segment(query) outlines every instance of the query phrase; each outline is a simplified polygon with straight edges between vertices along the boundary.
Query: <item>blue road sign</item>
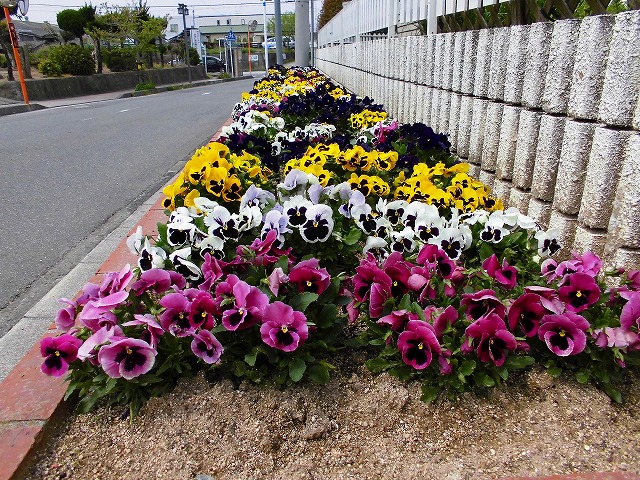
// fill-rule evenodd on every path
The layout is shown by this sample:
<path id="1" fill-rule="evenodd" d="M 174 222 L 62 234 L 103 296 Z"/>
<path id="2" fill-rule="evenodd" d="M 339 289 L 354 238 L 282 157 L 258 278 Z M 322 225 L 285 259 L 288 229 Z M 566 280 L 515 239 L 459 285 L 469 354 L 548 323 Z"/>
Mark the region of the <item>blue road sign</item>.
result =
<path id="1" fill-rule="evenodd" d="M 236 36 L 232 30 L 230 30 L 226 37 L 227 40 L 232 42 L 236 40 Z"/>

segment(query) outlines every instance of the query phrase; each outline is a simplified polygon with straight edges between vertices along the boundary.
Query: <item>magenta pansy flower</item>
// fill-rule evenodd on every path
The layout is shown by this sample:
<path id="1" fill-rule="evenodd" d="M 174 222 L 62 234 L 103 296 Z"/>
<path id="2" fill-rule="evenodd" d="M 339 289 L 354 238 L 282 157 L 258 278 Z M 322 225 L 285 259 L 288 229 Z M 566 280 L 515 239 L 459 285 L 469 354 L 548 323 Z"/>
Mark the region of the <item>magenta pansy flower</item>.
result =
<path id="1" fill-rule="evenodd" d="M 356 274 L 353 278 L 354 290 L 354 295 L 357 301 L 363 302 L 369 298 L 371 287 L 374 283 L 382 284 L 390 291 L 392 283 L 391 278 L 378 266 L 373 257 L 369 256 L 367 259 L 363 259 L 360 265 L 356 269 Z"/>
<path id="2" fill-rule="evenodd" d="M 620 320 L 621 325 L 624 329 L 629 330 L 633 327 L 640 330 L 640 292 L 633 292 L 624 296 L 629 299 L 622 309 Z"/>
<path id="3" fill-rule="evenodd" d="M 625 329 L 621 327 L 616 328 L 606 327 L 604 329 L 600 329 L 593 332 L 593 336 L 595 340 L 596 345 L 601 348 L 619 348 L 626 352 L 628 350 L 635 351 L 640 349 L 640 338 L 637 333 Z"/>
<path id="4" fill-rule="evenodd" d="M 118 272 L 109 272 L 105 274 L 99 292 L 100 297 L 107 296 L 124 290 L 132 279 L 133 277 L 133 273 L 129 264 L 127 264 Z"/>
<path id="5" fill-rule="evenodd" d="M 292 307 L 281 302 L 277 301 L 266 306 L 264 310 L 263 321 L 260 330 L 262 341 L 272 347 L 286 352 L 290 352 L 295 350 L 308 339 L 308 328 L 305 315 L 302 312 L 294 311 Z"/>
<path id="6" fill-rule="evenodd" d="M 570 311 L 568 311 L 561 315 L 555 314 L 543 316 L 538 331 L 538 337 L 545 342 L 548 348 L 554 353 L 559 356 L 567 356 L 579 354 L 586 348 L 586 332 L 590 326 L 589 322 L 583 317 Z"/>
<path id="7" fill-rule="evenodd" d="M 139 279 L 131 285 L 131 290 L 138 296 L 150 290 L 155 293 L 165 293 L 171 286 L 171 277 L 168 271 L 160 269 L 151 269 L 149 270 L 143 271 Z"/>
<path id="8" fill-rule="evenodd" d="M 191 326 L 208 330 L 213 328 L 216 324 L 216 320 L 214 316 L 218 314 L 217 306 L 213 298 L 209 292 L 203 291 L 199 291 L 194 297 L 191 304 L 189 314 L 189 322 Z"/>
<path id="9" fill-rule="evenodd" d="M 418 264 L 427 266 L 432 270 L 437 270 L 442 277 L 447 279 L 451 277 L 455 271 L 456 265 L 455 261 L 450 258 L 444 250 L 440 249 L 437 245 L 427 244 L 420 251 L 416 261 Z"/>
<path id="10" fill-rule="evenodd" d="M 331 282 L 331 278 L 326 268 L 320 268 L 318 259 L 313 258 L 300 262 L 291 269 L 289 273 L 289 282 L 297 286 L 298 292 L 310 292 L 320 295 L 327 289 Z"/>
<path id="11" fill-rule="evenodd" d="M 568 283 L 558 289 L 558 296 L 561 301 L 565 302 L 567 311 L 579 312 L 584 310 L 599 300 L 601 292 L 600 288 L 592 276 L 585 273 L 576 273 L 568 276 Z"/>
<path id="12" fill-rule="evenodd" d="M 69 334 L 64 334 L 57 337 L 47 337 L 42 340 L 40 344 L 41 354 L 45 359 L 41 366 L 41 370 L 44 374 L 57 377 L 64 375 L 67 371 L 70 363 L 76 360 L 79 347 L 83 344 L 81 340 Z"/>
<path id="13" fill-rule="evenodd" d="M 159 317 L 160 324 L 162 328 L 177 337 L 184 337 L 188 336 L 195 330 L 195 326 L 191 324 L 189 317 L 191 306 L 190 300 L 182 293 L 175 292 L 165 296 L 159 301 L 160 305 L 166 309 Z"/>
<path id="14" fill-rule="evenodd" d="M 82 345 L 78 350 L 78 357 L 82 362 L 87 360 L 94 365 L 98 365 L 99 363 L 97 359 L 98 352 L 103 345 L 126 338 L 121 328 L 117 325 L 110 328 L 104 327 L 92 334 Z"/>
<path id="15" fill-rule="evenodd" d="M 268 297 L 256 287 L 250 285 L 243 281 L 237 281 L 232 287 L 231 293 L 234 299 L 234 305 L 222 313 L 222 323 L 227 330 L 234 331 L 240 329 L 246 329 L 261 321 L 264 309 L 269 303 Z M 228 280 L 233 276 L 229 275 Z"/>
<path id="16" fill-rule="evenodd" d="M 193 353 L 204 361 L 205 363 L 210 364 L 218 363 L 221 355 L 225 351 L 222 345 L 209 330 L 200 330 L 193 336 L 193 340 L 191 343 L 191 349 Z"/>
<path id="17" fill-rule="evenodd" d="M 503 365 L 506 360 L 507 352 L 518 349 L 518 343 L 514 335 L 506 329 L 506 325 L 503 319 L 495 313 L 490 314 L 480 318 L 466 328 L 465 333 L 465 340 L 461 348 L 462 353 L 469 353 L 475 349 L 479 359 L 483 362 L 492 362 L 497 366 Z"/>
<path id="18" fill-rule="evenodd" d="M 66 332 L 73 327 L 75 323 L 77 303 L 75 301 L 64 298 L 60 298 L 58 301 L 61 303 L 66 304 L 66 306 L 62 308 L 57 312 L 55 320 L 56 328 L 62 332 Z"/>
<path id="19" fill-rule="evenodd" d="M 153 349 L 157 348 L 159 339 L 165 332 L 153 315 L 147 314 L 134 314 L 134 320 L 124 323 L 123 326 L 142 326 L 144 330 L 141 335 L 141 339 L 148 343 Z"/>
<path id="20" fill-rule="evenodd" d="M 123 378 L 130 380 L 146 373 L 151 370 L 155 362 L 156 350 L 142 340 L 130 338 L 124 338 L 108 345 L 103 346 L 98 353 L 98 361 L 107 375 L 113 378 Z"/>
<path id="21" fill-rule="evenodd" d="M 389 314 L 378 319 L 375 323 L 381 324 L 385 324 L 390 326 L 391 330 L 398 332 L 403 331 L 408 322 L 414 320 L 418 320 L 419 316 L 415 313 L 404 310 L 398 310 L 392 312 Z"/>
<path id="22" fill-rule="evenodd" d="M 516 299 L 509 309 L 508 315 L 509 327 L 513 332 L 518 325 L 527 337 L 536 336 L 541 318 L 548 312 L 541 303 L 541 297 L 533 293 L 525 293 Z"/>
<path id="23" fill-rule="evenodd" d="M 369 296 L 369 314 L 372 319 L 380 317 L 384 311 L 384 305 L 392 296 L 390 287 L 386 284 L 380 283 L 372 283 Z"/>
<path id="24" fill-rule="evenodd" d="M 505 257 L 501 266 L 496 255 L 494 253 L 482 263 L 482 268 L 486 271 L 489 276 L 506 289 L 511 289 L 515 286 L 516 282 L 517 271 L 514 267 L 509 265 Z"/>
<path id="25" fill-rule="evenodd" d="M 399 336 L 397 345 L 399 350 L 402 354 L 402 358 L 405 363 L 418 370 L 422 370 L 426 368 L 430 365 L 434 354 L 440 356 L 442 351 L 433 326 L 421 320 L 411 320 L 407 325 L 405 330 Z"/>
<path id="26" fill-rule="evenodd" d="M 497 297 L 495 291 L 488 289 L 484 289 L 472 294 L 466 294 L 462 295 L 461 306 L 467 306 L 465 313 L 468 318 L 472 320 L 476 320 L 491 312 L 495 313 L 499 318 L 504 318 L 506 308 Z"/>
<path id="27" fill-rule="evenodd" d="M 458 317 L 458 312 L 454 307 L 450 305 L 443 310 L 434 320 L 433 323 L 434 329 L 438 338 L 440 338 L 445 330 L 454 324 Z"/>
<path id="28" fill-rule="evenodd" d="M 273 270 L 273 272 L 267 277 L 269 284 L 269 289 L 273 294 L 274 296 L 278 296 L 279 290 L 281 285 L 288 283 L 289 279 L 288 275 L 285 274 L 282 268 L 278 267 Z"/>

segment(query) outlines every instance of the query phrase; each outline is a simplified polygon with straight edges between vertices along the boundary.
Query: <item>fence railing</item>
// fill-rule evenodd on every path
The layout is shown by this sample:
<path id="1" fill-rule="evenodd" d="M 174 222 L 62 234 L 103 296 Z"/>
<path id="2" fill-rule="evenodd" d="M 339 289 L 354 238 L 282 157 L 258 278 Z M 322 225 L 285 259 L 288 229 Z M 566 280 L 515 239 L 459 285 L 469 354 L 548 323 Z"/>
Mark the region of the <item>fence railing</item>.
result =
<path id="1" fill-rule="evenodd" d="M 573 18 L 577 15 L 606 13 L 611 0 L 587 0 L 586 5 L 578 0 L 547 0 L 540 2 L 533 0 L 352 0 L 344 3 L 343 9 L 318 32 L 318 43 L 320 47 L 341 43 L 349 43 L 383 34 L 392 37 L 396 35 L 399 28 L 405 25 L 415 24 L 422 34 L 468 30 Z M 631 9 L 640 9 L 640 0 L 626 0 L 627 7 Z"/>

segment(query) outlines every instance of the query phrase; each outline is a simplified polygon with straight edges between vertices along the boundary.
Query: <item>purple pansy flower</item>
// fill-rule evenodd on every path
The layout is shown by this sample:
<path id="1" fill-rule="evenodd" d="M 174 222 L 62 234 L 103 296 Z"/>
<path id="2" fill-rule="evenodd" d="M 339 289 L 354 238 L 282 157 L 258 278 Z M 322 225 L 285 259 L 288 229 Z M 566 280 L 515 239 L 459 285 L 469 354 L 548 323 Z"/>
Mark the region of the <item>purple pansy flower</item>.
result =
<path id="1" fill-rule="evenodd" d="M 190 323 L 189 317 L 191 306 L 190 300 L 182 293 L 172 293 L 163 297 L 160 301 L 160 305 L 166 309 L 159 317 L 160 323 L 163 329 L 175 336 L 180 337 L 184 337 L 188 336 L 195 330 L 195 326 Z"/>
<path id="2" fill-rule="evenodd" d="M 356 269 L 356 274 L 353 278 L 354 290 L 354 295 L 357 301 L 363 302 L 369 298 L 371 287 L 374 283 L 379 283 L 384 285 L 390 290 L 392 282 L 390 277 L 381 269 L 372 257 L 368 257 L 367 259 L 363 259 L 360 264 Z"/>
<path id="3" fill-rule="evenodd" d="M 281 285 L 288 283 L 289 279 L 288 275 L 285 274 L 282 268 L 278 267 L 273 270 L 273 272 L 267 277 L 269 284 L 269 289 L 273 294 L 274 296 L 278 296 L 279 290 Z"/>
<path id="4" fill-rule="evenodd" d="M 55 322 L 57 329 L 63 332 L 66 332 L 73 327 L 75 323 L 77 303 L 75 301 L 64 298 L 60 298 L 58 301 L 61 303 L 66 304 L 66 307 L 61 308 L 56 315 Z"/>
<path id="5" fill-rule="evenodd" d="M 204 361 L 205 363 L 210 364 L 218 363 L 221 355 L 225 351 L 222 345 L 209 330 L 200 330 L 198 333 L 194 334 L 192 343 L 191 344 L 191 349 L 193 353 Z"/>
<path id="6" fill-rule="evenodd" d="M 81 340 L 69 334 L 64 334 L 57 337 L 47 337 L 42 340 L 40 344 L 41 354 L 45 359 L 41 366 L 41 370 L 44 374 L 57 377 L 64 375 L 67 371 L 70 363 L 74 361 L 77 357 L 78 349 L 82 344 Z"/>
<path id="7" fill-rule="evenodd" d="M 105 344 L 126 338 L 121 328 L 117 325 L 110 328 L 104 327 L 95 332 L 86 340 L 78 350 L 78 358 L 82 361 L 87 360 L 94 365 L 98 365 L 97 354 L 101 347 Z"/>
<path id="8" fill-rule="evenodd" d="M 419 265 L 427 266 L 432 271 L 438 270 L 439 275 L 446 279 L 451 278 L 456 268 L 456 263 L 449 257 L 445 251 L 432 244 L 427 244 L 422 247 L 416 260 Z"/>
<path id="9" fill-rule="evenodd" d="M 628 300 L 626 304 L 623 306 L 620 319 L 621 326 L 627 330 L 631 330 L 632 327 L 640 331 L 640 293 L 636 292 L 628 293 L 625 296 Z"/>
<path id="10" fill-rule="evenodd" d="M 558 295 L 560 300 L 566 303 L 566 310 L 574 312 L 581 312 L 599 300 L 601 292 L 600 288 L 592 276 L 585 273 L 577 273 L 570 275 L 568 281 L 568 285 L 566 284 L 558 289 Z"/>
<path id="11" fill-rule="evenodd" d="M 131 290 L 138 296 L 150 290 L 155 293 L 163 293 L 169 290 L 172 283 L 170 275 L 168 271 L 160 269 L 152 269 L 143 271 L 139 279 L 131 285 Z"/>
<path id="12" fill-rule="evenodd" d="M 444 331 L 448 328 L 454 324 L 458 317 L 458 312 L 454 307 L 450 305 L 443 310 L 434 320 L 433 323 L 434 329 L 438 338 L 441 338 Z"/>
<path id="13" fill-rule="evenodd" d="M 542 305 L 540 296 L 533 293 L 525 293 L 518 298 L 511 306 L 508 313 L 509 328 L 514 332 L 518 324 L 527 337 L 536 336 L 541 318 L 548 312 Z"/>
<path id="14" fill-rule="evenodd" d="M 507 262 L 506 258 L 504 258 L 501 266 L 497 257 L 494 253 L 482 263 L 482 267 L 490 277 L 494 279 L 498 284 L 507 289 L 512 289 L 516 283 L 517 270 Z"/>
<path id="15" fill-rule="evenodd" d="M 222 315 L 222 323 L 227 330 L 234 331 L 240 329 L 246 329 L 261 321 L 264 309 L 269 303 L 268 297 L 256 287 L 250 285 L 243 281 L 239 280 L 232 286 L 232 295 L 234 299 L 234 303 L 232 307 L 224 311 Z M 230 274 L 227 280 L 234 276 Z M 217 288 L 215 294 L 219 294 Z"/>
<path id="16" fill-rule="evenodd" d="M 157 348 L 159 337 L 163 335 L 165 331 L 157 321 L 153 315 L 147 314 L 134 314 L 134 320 L 124 323 L 123 326 L 143 326 L 144 330 L 141 335 L 141 339 L 148 343 L 153 349 Z"/>
<path id="17" fill-rule="evenodd" d="M 491 313 L 478 319 L 465 330 L 465 340 L 461 348 L 462 353 L 469 353 L 475 349 L 479 359 L 483 362 L 492 362 L 497 366 L 503 365 L 506 360 L 507 351 L 515 351 L 518 347 L 518 342 L 512 333 L 507 330 L 506 325 L 502 318 L 495 313 Z"/>
<path id="18" fill-rule="evenodd" d="M 405 328 L 409 321 L 415 320 L 419 320 L 419 316 L 415 313 L 404 310 L 398 310 L 390 312 L 391 313 L 380 318 L 375 323 L 389 325 L 391 329 L 396 332 L 402 332 Z"/>
<path id="19" fill-rule="evenodd" d="M 561 315 L 553 314 L 542 317 L 540 326 L 538 330 L 538 337 L 545 342 L 548 348 L 554 353 L 559 356 L 566 356 L 575 355 L 581 353 L 586 346 L 586 332 L 590 326 L 589 322 L 583 317 L 570 311 L 568 311 Z"/>
<path id="20" fill-rule="evenodd" d="M 430 365 L 434 354 L 440 356 L 442 351 L 433 326 L 425 322 L 418 320 L 413 320 L 407 323 L 406 329 L 399 335 L 398 342 L 398 349 L 402 354 L 402 358 L 405 363 L 418 370 L 422 370 L 426 368 Z"/>
<path id="21" fill-rule="evenodd" d="M 484 289 L 472 294 L 463 294 L 462 297 L 461 305 L 467 306 L 465 313 L 468 318 L 472 320 L 476 320 L 492 311 L 501 318 L 504 318 L 506 308 L 497 297 L 495 291 L 488 289 Z"/>
<path id="22" fill-rule="evenodd" d="M 260 329 L 262 340 L 268 345 L 272 347 L 287 352 L 295 351 L 308 337 L 308 328 L 305 315 L 301 312 L 295 311 L 290 306 L 278 301 L 268 305 L 264 308 L 263 323 Z"/>
<path id="23" fill-rule="evenodd" d="M 108 345 L 103 346 L 98 353 L 98 361 L 107 375 L 113 378 L 123 378 L 130 380 L 146 373 L 151 370 L 155 362 L 156 350 L 142 340 L 130 338 L 124 338 Z"/>
<path id="24" fill-rule="evenodd" d="M 593 333 L 596 345 L 601 348 L 618 348 L 624 351 L 635 351 L 640 350 L 640 338 L 637 333 L 627 330 L 622 327 L 613 328 L 609 327 L 605 327 L 604 329 L 595 330 Z"/>
<path id="25" fill-rule="evenodd" d="M 217 306 L 213 298 L 209 292 L 203 291 L 199 291 L 192 300 L 189 313 L 189 322 L 193 327 L 208 330 L 213 328 L 216 324 L 216 320 L 214 316 L 218 314 Z"/>
<path id="26" fill-rule="evenodd" d="M 326 268 L 320 268 L 318 259 L 313 258 L 300 262 L 291 269 L 289 273 L 289 282 L 297 286 L 298 292 L 311 292 L 320 295 L 327 289 L 331 282 L 331 278 Z"/>

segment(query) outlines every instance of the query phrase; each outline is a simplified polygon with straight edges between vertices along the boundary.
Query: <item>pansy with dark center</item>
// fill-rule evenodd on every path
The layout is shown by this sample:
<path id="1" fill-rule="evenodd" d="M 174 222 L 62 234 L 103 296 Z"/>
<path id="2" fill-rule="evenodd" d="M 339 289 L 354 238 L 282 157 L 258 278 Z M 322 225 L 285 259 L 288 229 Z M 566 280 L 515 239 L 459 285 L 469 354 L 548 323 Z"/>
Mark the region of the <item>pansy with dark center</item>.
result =
<path id="1" fill-rule="evenodd" d="M 399 350 L 402 354 L 402 358 L 405 363 L 418 370 L 422 370 L 426 368 L 430 365 L 434 354 L 439 356 L 442 351 L 433 326 L 426 322 L 419 320 L 412 320 L 407 323 L 406 329 L 399 335 L 397 345 Z"/>
<path id="2" fill-rule="evenodd" d="M 300 227 L 307 222 L 306 214 L 309 208 L 313 206 L 312 202 L 299 195 L 297 195 L 284 202 L 283 211 L 288 217 L 289 226 Z"/>
<path id="3" fill-rule="evenodd" d="M 332 233 L 334 224 L 332 216 L 333 210 L 328 205 L 318 204 L 319 205 L 314 205 L 307 210 L 306 217 L 307 220 L 300 229 L 300 234 L 304 240 L 311 243 L 322 242 L 326 241 Z"/>
<path id="4" fill-rule="evenodd" d="M 224 350 L 223 346 L 209 330 L 204 329 L 199 331 L 193 335 L 193 339 L 191 343 L 191 349 L 194 354 L 208 364 L 213 364 L 218 363 L 221 356 Z"/>
<path id="5" fill-rule="evenodd" d="M 69 334 L 64 334 L 57 337 L 46 337 L 41 341 L 40 346 L 41 354 L 45 359 L 41 367 L 41 371 L 48 375 L 59 377 L 65 374 L 69 368 L 69 364 L 73 362 L 77 357 L 78 350 L 83 341 Z"/>
<path id="6" fill-rule="evenodd" d="M 561 315 L 556 314 L 543 316 L 538 331 L 538 337 L 545 342 L 550 351 L 559 356 L 567 356 L 579 354 L 586 348 L 586 333 L 590 326 L 589 322 L 583 317 L 570 311 L 568 311 Z"/>
<path id="7" fill-rule="evenodd" d="M 513 332 L 519 326 L 526 336 L 531 337 L 536 335 L 538 330 L 541 318 L 548 312 L 542 305 L 540 296 L 533 293 L 525 293 L 516 299 L 514 303 L 510 306 L 508 314 L 509 327 Z"/>
<path id="8" fill-rule="evenodd" d="M 146 373 L 152 369 L 155 362 L 156 350 L 142 340 L 130 338 L 124 338 L 113 343 L 102 347 L 98 354 L 98 360 L 103 369 L 108 376 L 114 378 L 122 378 L 130 380 Z"/>
<path id="9" fill-rule="evenodd" d="M 308 329 L 306 317 L 301 311 L 294 311 L 292 307 L 281 302 L 277 301 L 272 304 L 267 305 L 264 310 L 263 321 L 260 330 L 261 337 L 264 343 L 272 347 L 286 352 L 290 352 L 294 351 L 308 339 Z"/>
<path id="10" fill-rule="evenodd" d="M 465 331 L 465 340 L 461 347 L 461 351 L 466 354 L 474 350 L 482 362 L 492 362 L 498 367 L 503 365 L 506 360 L 507 352 L 516 350 L 518 347 L 518 343 L 514 335 L 508 331 L 504 322 L 501 317 L 493 313 L 481 317 L 469 326 Z"/>
<path id="11" fill-rule="evenodd" d="M 470 320 L 476 320 L 490 312 L 497 314 L 501 318 L 503 318 L 505 313 L 506 308 L 497 296 L 495 291 L 488 289 L 484 289 L 472 294 L 462 294 L 461 306 L 466 306 L 467 308 L 465 314 Z"/>
<path id="12" fill-rule="evenodd" d="M 331 278 L 325 267 L 321 268 L 317 259 L 314 258 L 300 262 L 291 269 L 289 273 L 289 282 L 297 286 L 298 292 L 310 292 L 320 295 L 327 289 L 331 282 Z"/>
<path id="13" fill-rule="evenodd" d="M 581 312 L 598 301 L 601 294 L 600 288 L 593 277 L 585 273 L 575 273 L 569 276 L 569 284 L 563 286 L 558 289 L 558 296 L 560 300 L 566 303 L 566 307 L 568 311 L 577 312 Z"/>

